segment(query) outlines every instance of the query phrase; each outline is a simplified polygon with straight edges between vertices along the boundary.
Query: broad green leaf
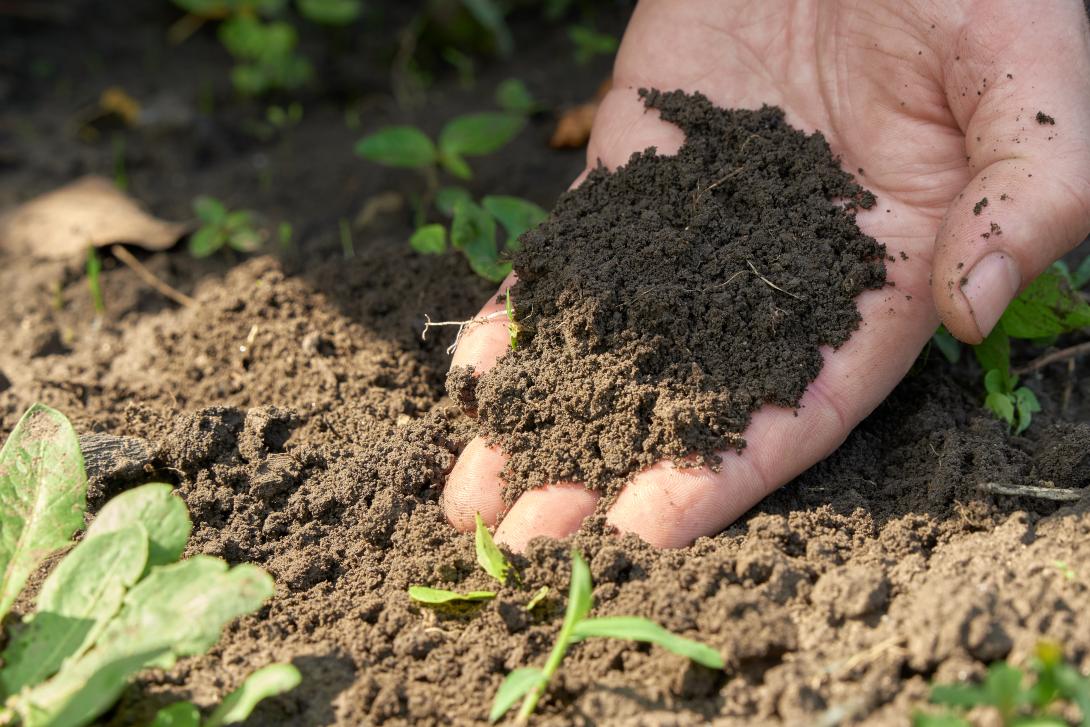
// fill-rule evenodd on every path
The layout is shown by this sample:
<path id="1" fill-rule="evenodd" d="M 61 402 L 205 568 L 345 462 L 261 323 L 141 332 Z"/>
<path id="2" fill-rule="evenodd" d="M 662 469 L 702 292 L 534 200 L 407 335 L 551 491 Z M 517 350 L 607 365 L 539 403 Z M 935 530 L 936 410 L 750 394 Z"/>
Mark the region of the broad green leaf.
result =
<path id="1" fill-rule="evenodd" d="M 521 699 L 532 690 L 542 685 L 545 681 L 545 676 L 541 669 L 534 668 L 517 668 L 510 672 L 501 684 L 496 693 L 489 715 L 489 722 L 496 722 L 505 714 Z"/>
<path id="2" fill-rule="evenodd" d="M 946 359 L 953 364 L 959 362 L 961 355 L 961 343 L 956 339 L 941 325 L 931 339 Z"/>
<path id="3" fill-rule="evenodd" d="M 36 403 L 26 411 L 0 451 L 0 619 L 8 612 L 30 573 L 50 554 L 67 545 L 72 534 L 82 526 L 86 500 L 87 481 L 77 435 L 68 420 L 58 411 Z"/>
<path id="4" fill-rule="evenodd" d="M 674 634 L 652 621 L 640 617 L 621 616 L 584 619 L 576 624 L 573 631 L 574 638 L 604 637 L 652 643 L 712 669 L 724 669 L 724 661 L 718 651 L 706 645 Z"/>
<path id="5" fill-rule="evenodd" d="M 237 251 L 247 253 L 257 251 L 263 246 L 264 239 L 263 235 L 253 229 L 248 228 L 235 231 L 228 236 L 228 245 L 233 249 Z"/>
<path id="6" fill-rule="evenodd" d="M 1028 428 L 1032 418 L 1032 414 L 1042 410 L 1036 396 L 1033 391 L 1026 387 L 1021 387 L 1014 391 L 1015 404 L 1018 414 L 1018 425 L 1015 433 L 1019 434 Z"/>
<path id="7" fill-rule="evenodd" d="M 465 254 L 473 270 L 479 275 L 495 282 L 503 279 L 506 275 L 499 276 L 504 264 L 499 263 L 495 243 L 496 225 L 494 219 L 478 205 L 469 200 L 461 200 L 455 206 L 451 229 L 451 245 Z"/>
<path id="8" fill-rule="evenodd" d="M 988 693 L 978 685 L 967 684 L 934 685 L 931 690 L 930 699 L 932 703 L 955 707 L 971 708 L 977 706 L 990 704 Z"/>
<path id="9" fill-rule="evenodd" d="M 474 18 L 480 24 L 492 34 L 498 53 L 502 56 L 506 57 L 510 55 L 513 49 L 513 40 L 503 16 L 503 12 L 494 0 L 462 0 L 462 3 Z"/>
<path id="10" fill-rule="evenodd" d="M 274 85 L 274 81 L 263 67 L 254 63 L 241 63 L 232 68 L 231 75 L 232 84 L 240 94 L 248 96 L 257 96 L 266 92 Z"/>
<path id="11" fill-rule="evenodd" d="M 491 215 L 497 219 L 507 232 L 508 236 L 505 247 L 510 250 L 517 250 L 519 246 L 518 239 L 524 232 L 537 226 L 548 217 L 548 213 L 541 207 L 527 200 L 511 196 L 487 196 L 482 199 L 481 204 Z"/>
<path id="12" fill-rule="evenodd" d="M 1071 289 L 1062 273 L 1050 269 L 1040 275 L 1016 298 L 1010 302 L 999 323 L 1009 335 L 1018 338 L 1034 339 L 1056 335 L 1090 325 L 1090 306 Z"/>
<path id="13" fill-rule="evenodd" d="M 425 254 L 440 254 L 446 251 L 446 228 L 440 224 L 427 224 L 415 230 L 409 241 L 412 248 L 418 252 Z"/>
<path id="14" fill-rule="evenodd" d="M 456 153 L 448 151 L 439 151 L 438 162 L 451 174 L 463 180 L 468 180 L 472 178 L 472 170 L 463 157 Z"/>
<path id="15" fill-rule="evenodd" d="M 1027 702 L 1029 696 L 1022 688 L 1023 675 L 1021 671 L 1005 662 L 996 662 L 990 666 L 984 682 L 983 688 L 987 692 L 990 704 L 996 707 L 1004 716 L 1009 717 L 1014 715 L 1019 706 Z"/>
<path id="16" fill-rule="evenodd" d="M 158 711 L 150 727 L 200 727 L 200 713 L 197 707 L 189 702 L 177 702 Z"/>
<path id="17" fill-rule="evenodd" d="M 44 684 L 10 698 L 9 703 L 21 718 L 23 727 L 81 727 L 90 723 L 109 708 L 118 698 L 134 674 L 149 665 L 156 664 L 169 653 L 169 647 L 161 646 L 155 649 L 143 651 L 133 650 L 107 658 L 92 661 L 84 657 Z"/>
<path id="18" fill-rule="evenodd" d="M 985 385 L 985 390 L 989 393 L 1009 393 L 1006 386 L 1007 382 L 1003 372 L 997 369 L 993 369 L 986 372 L 984 381 Z"/>
<path id="19" fill-rule="evenodd" d="M 368 160 L 388 166 L 411 168 L 421 168 L 431 166 L 436 162 L 437 152 L 433 142 L 420 130 L 411 126 L 390 126 L 382 129 L 361 139 L 355 146 L 356 153 Z"/>
<path id="20" fill-rule="evenodd" d="M 1069 664 L 1060 664 L 1055 667 L 1054 672 L 1057 687 L 1060 693 L 1067 699 L 1073 702 L 1078 706 L 1081 713 L 1083 727 L 1090 725 L 1090 680 Z"/>
<path id="21" fill-rule="evenodd" d="M 974 346 L 974 353 L 981 367 L 985 371 L 996 369 L 1005 372 L 1010 371 L 1010 340 L 1008 335 L 998 324 L 980 345 Z"/>
<path id="22" fill-rule="evenodd" d="M 999 392 L 988 393 L 984 405 L 1001 419 L 1011 425 L 1014 423 L 1014 403 L 1010 395 Z"/>
<path id="23" fill-rule="evenodd" d="M 191 235 L 188 241 L 188 249 L 191 255 L 198 258 L 208 257 L 223 247 L 227 239 L 224 231 L 219 226 L 201 227 Z"/>
<path id="24" fill-rule="evenodd" d="M 359 18 L 362 10 L 362 4 L 360 0 L 297 0 L 297 6 L 301 15 L 312 22 L 329 25 L 348 25 Z"/>
<path id="25" fill-rule="evenodd" d="M 550 592 L 550 588 L 547 586 L 542 586 L 534 594 L 524 607 L 526 611 L 532 611 L 543 602 Z"/>
<path id="26" fill-rule="evenodd" d="M 22 630 L 14 635 L 3 654 L 4 667 L 0 674 L 0 684 L 6 694 L 15 694 L 25 687 L 37 685 L 55 673 L 66 659 L 76 657 L 90 648 L 120 607 L 127 589 L 135 583 L 143 572 L 148 558 L 148 534 L 139 522 L 130 522 L 127 526 L 93 537 L 89 535 L 66 555 L 44 582 L 37 598 L 37 608 Z"/>
<path id="27" fill-rule="evenodd" d="M 565 615 L 565 626 L 573 626 L 586 617 L 593 605 L 591 578 L 589 568 L 579 551 L 573 548 L 572 553 L 572 569 L 568 603 Z"/>
<path id="28" fill-rule="evenodd" d="M 240 687 L 226 697 L 205 723 L 205 727 L 219 727 L 226 724 L 232 724 L 245 721 L 260 701 L 294 689 L 301 681 L 301 675 L 297 668 L 290 664 L 274 664 L 262 668 L 252 673 Z"/>
<path id="29" fill-rule="evenodd" d="M 238 231 L 249 228 L 253 222 L 253 218 L 252 213 L 246 210 L 237 210 L 227 214 L 223 221 L 224 228 L 230 232 Z"/>
<path id="30" fill-rule="evenodd" d="M 511 565 L 495 543 L 480 514 L 476 513 L 475 549 L 478 563 L 484 571 L 490 575 L 502 585 L 506 584 L 507 575 L 511 568 Z"/>
<path id="31" fill-rule="evenodd" d="M 974 727 L 971 723 L 964 719 L 955 715 L 943 714 L 930 714 L 919 712 L 915 712 L 912 718 L 912 727 Z"/>
<path id="32" fill-rule="evenodd" d="M 487 154 L 500 149 L 519 133 L 526 123 L 524 116 L 506 112 L 481 112 L 456 117 L 445 125 L 439 135 L 439 147 L 443 153 L 459 156 L 470 156 Z"/>
<path id="33" fill-rule="evenodd" d="M 463 187 L 451 185 L 442 188 L 437 191 L 435 204 L 438 210 L 443 214 L 449 217 L 453 215 L 456 204 L 461 200 L 472 201 L 472 197 L 469 191 Z"/>
<path id="34" fill-rule="evenodd" d="M 282 21 L 264 23 L 261 27 L 260 41 L 258 45 L 256 55 L 252 56 L 259 59 L 264 63 L 275 66 L 287 63 L 290 55 L 298 43 L 298 37 L 296 29 L 292 24 Z"/>
<path id="35" fill-rule="evenodd" d="M 85 538 L 90 538 L 115 531 L 137 522 L 143 525 L 149 536 L 148 566 L 171 564 L 180 558 L 188 541 L 192 526 L 185 503 L 175 494 L 173 486 L 163 483 L 150 483 L 126 491 L 112 498 L 98 513 L 88 528 Z"/>
<path id="36" fill-rule="evenodd" d="M 205 195 L 200 195 L 194 199 L 193 204 L 194 212 L 200 221 L 207 225 L 213 225 L 223 221 L 227 215 L 227 211 L 224 205 L 218 200 L 212 197 Z"/>
<path id="37" fill-rule="evenodd" d="M 412 599 L 425 604 L 442 604 L 458 602 L 467 602 L 487 600 L 495 597 L 497 593 L 490 591 L 473 591 L 465 593 L 459 593 L 442 589 L 438 589 L 422 586 L 410 586 L 408 593 Z"/>
<path id="38" fill-rule="evenodd" d="M 495 101 L 503 110 L 525 115 L 533 113 L 539 106 L 524 83 L 520 80 L 512 78 L 501 82 L 497 87 L 495 93 Z"/>
<path id="39" fill-rule="evenodd" d="M 236 15 L 225 21 L 218 27 L 218 36 L 221 42 L 231 55 L 243 59 L 256 59 L 262 54 L 264 46 L 268 39 L 268 35 L 264 24 L 255 17 L 243 15 Z"/>

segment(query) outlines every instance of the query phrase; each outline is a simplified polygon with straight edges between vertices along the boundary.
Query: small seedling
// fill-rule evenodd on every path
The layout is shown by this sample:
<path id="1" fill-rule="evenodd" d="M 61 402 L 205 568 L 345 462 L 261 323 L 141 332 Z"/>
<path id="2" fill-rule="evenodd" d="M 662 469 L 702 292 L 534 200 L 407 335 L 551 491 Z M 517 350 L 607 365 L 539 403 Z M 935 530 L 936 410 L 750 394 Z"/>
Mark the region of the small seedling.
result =
<path id="1" fill-rule="evenodd" d="M 202 226 L 189 238 L 188 249 L 193 256 L 200 258 L 207 257 L 224 248 L 246 253 L 258 250 L 264 243 L 265 233 L 258 230 L 254 225 L 253 213 L 243 210 L 229 211 L 222 202 L 211 197 L 202 195 L 194 199 L 193 208 Z"/>
<path id="2" fill-rule="evenodd" d="M 1026 387 L 1018 387 L 1018 378 L 1010 374 L 1009 370 L 992 369 L 987 371 L 985 378 L 986 399 L 984 405 L 999 418 L 1015 429 L 1015 434 L 1020 434 L 1029 426 L 1033 414 L 1042 410 L 1034 392 Z"/>
<path id="3" fill-rule="evenodd" d="M 479 512 L 476 516 L 475 545 L 477 561 L 481 568 L 502 586 L 507 584 L 509 576 L 517 580 L 517 576 L 511 564 L 496 545 Z M 496 597 L 497 591 L 474 591 L 463 593 L 415 585 L 409 588 L 408 592 L 411 598 L 419 602 L 430 605 L 454 604 L 488 600 Z M 545 596 L 534 595 L 538 602 Z"/>
<path id="4" fill-rule="evenodd" d="M 574 56 L 577 63 L 583 65 L 589 62 L 594 57 L 598 55 L 611 55 L 616 52 L 619 45 L 618 39 L 611 35 L 598 32 L 586 25 L 574 25 L 569 27 L 568 32 L 569 38 L 575 47 Z"/>
<path id="5" fill-rule="evenodd" d="M 187 509 L 170 484 L 153 483 L 125 491 L 107 502 L 87 528 L 83 538 L 59 561 L 42 583 L 35 600 L 36 608 L 11 629 L 2 655 L 0 724 L 81 726 L 94 721 L 115 702 L 134 675 L 146 668 L 170 669 L 180 657 L 201 654 L 215 644 L 223 628 L 236 617 L 257 610 L 273 593 L 272 579 L 261 569 L 245 563 L 231 568 L 221 559 L 200 555 L 180 561 L 192 528 Z M 70 539 L 84 522 L 87 481 L 77 435 L 65 417 L 49 407 L 34 405 L 22 416 L 0 453 L 0 618 L 7 614 L 29 577 L 50 555 L 71 544 Z M 227 702 L 218 725 L 251 709 L 257 696 L 275 692 L 266 685 Z M 286 665 L 280 665 L 278 685 L 286 686 Z"/>
<path id="6" fill-rule="evenodd" d="M 506 111 L 525 115 L 529 115 L 539 111 L 542 107 L 534 98 L 524 83 L 520 80 L 512 78 L 501 82 L 497 87 L 495 93 L 495 100 L 498 106 Z"/>
<path id="7" fill-rule="evenodd" d="M 593 606 L 592 586 L 589 568 L 578 550 L 573 549 L 571 581 L 567 608 L 559 634 L 543 668 L 518 668 L 509 673 L 497 691 L 489 716 L 491 722 L 497 721 L 521 699 L 522 703 L 516 719 L 523 722 L 529 719 L 552 678 L 559 669 L 570 646 L 587 638 L 596 637 L 612 638 L 656 644 L 709 668 L 724 669 L 724 662 L 721 655 L 709 646 L 675 635 L 647 618 L 622 616 L 587 618 Z"/>
<path id="8" fill-rule="evenodd" d="M 510 289 L 506 290 L 505 311 L 509 320 L 508 326 L 509 338 L 509 345 L 512 350 L 517 350 L 518 346 L 518 339 L 519 327 L 514 318 L 514 311 L 511 299 Z"/>
<path id="9" fill-rule="evenodd" d="M 1067 726 L 1068 722 L 1056 713 L 1056 707 L 1062 707 L 1065 702 L 1077 707 L 1082 716 L 1080 723 L 1083 727 L 1090 727 L 1090 681 L 1073 666 L 1064 662 L 1062 648 L 1055 643 L 1043 642 L 1037 645 L 1035 657 L 1030 661 L 1029 670 L 1034 678 L 1032 684 L 1025 684 L 1023 671 L 1005 662 L 997 662 L 990 667 L 983 683 L 979 685 L 958 684 L 932 686 L 931 702 L 963 712 L 976 708 L 988 708 L 995 711 L 1003 727 Z M 956 713 L 931 714 L 918 712 L 913 715 L 913 727 L 972 727 L 972 723 Z"/>
<path id="10" fill-rule="evenodd" d="M 86 274 L 90 293 L 96 316 L 100 318 L 105 315 L 105 307 L 103 294 L 101 284 L 101 273 L 102 267 L 101 260 L 94 246 L 89 246 L 86 267 Z"/>
<path id="11" fill-rule="evenodd" d="M 474 273 L 493 282 L 501 282 L 511 271 L 512 263 L 500 259 L 501 248 L 497 247 L 496 234 L 497 221 L 507 234 L 502 250 L 508 252 L 518 251 L 518 237 L 547 218 L 547 213 L 534 203 L 516 197 L 504 196 L 485 196 L 479 205 L 467 197 L 458 199 L 454 202 L 450 234 L 451 246 L 464 253 Z"/>
<path id="12" fill-rule="evenodd" d="M 257 670 L 249 675 L 238 689 L 228 695 L 205 721 L 201 722 L 199 709 L 190 702 L 178 702 L 158 711 L 150 727 L 216 727 L 243 722 L 248 719 L 257 705 L 263 700 L 293 690 L 301 681 L 301 676 L 297 668 L 290 664 L 273 664 Z"/>

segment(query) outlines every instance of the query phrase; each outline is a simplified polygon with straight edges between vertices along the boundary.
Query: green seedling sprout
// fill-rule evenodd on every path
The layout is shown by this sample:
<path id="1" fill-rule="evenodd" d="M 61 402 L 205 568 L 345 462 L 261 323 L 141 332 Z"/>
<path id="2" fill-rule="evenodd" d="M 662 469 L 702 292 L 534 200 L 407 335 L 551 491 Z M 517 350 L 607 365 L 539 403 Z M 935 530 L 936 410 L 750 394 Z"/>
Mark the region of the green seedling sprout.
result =
<path id="1" fill-rule="evenodd" d="M 150 727 L 216 727 L 244 722 L 262 700 L 293 690 L 301 681 L 301 676 L 297 668 L 290 664 L 273 664 L 257 670 L 249 675 L 238 689 L 228 695 L 207 720 L 201 722 L 199 709 L 190 702 L 177 702 L 158 711 Z"/>
<path id="2" fill-rule="evenodd" d="M 495 90 L 495 101 L 498 106 L 508 112 L 529 115 L 539 111 L 543 108 L 534 98 L 527 87 L 521 80 L 512 78 L 501 82 Z"/>
<path id="3" fill-rule="evenodd" d="M 92 722 L 109 709 L 135 675 L 145 668 L 170 669 L 179 658 L 203 653 L 217 641 L 223 628 L 237 617 L 257 610 L 273 593 L 272 579 L 261 569 L 245 563 L 232 568 L 218 558 L 200 555 L 180 561 L 192 528 L 187 509 L 170 484 L 152 483 L 125 491 L 105 503 L 82 537 L 40 584 L 33 611 L 19 619 L 8 635 L 0 669 L 0 724 L 83 726 Z M 83 526 L 87 483 L 78 437 L 68 420 L 56 410 L 36 404 L 23 415 L 0 452 L 0 618 L 6 615 L 31 574 L 51 555 L 70 545 L 72 536 Z M 224 704 L 209 724 L 226 724 L 244 717 L 260 697 L 289 688 L 291 665 L 280 665 Z M 164 724 L 199 725 L 193 721 Z"/>
<path id="4" fill-rule="evenodd" d="M 475 547 L 478 565 L 502 586 L 506 585 L 509 576 L 516 576 L 513 567 L 496 545 L 481 516 L 478 512 L 475 516 L 476 527 L 475 534 Z M 415 585 L 409 588 L 408 593 L 413 600 L 429 605 L 455 604 L 489 600 L 496 597 L 497 591 L 474 591 L 463 593 L 423 586 Z"/>
<path id="5" fill-rule="evenodd" d="M 1057 263 L 1040 275 L 1018 296 L 1011 302 L 992 331 L 982 343 L 972 348 L 984 375 L 985 407 L 1019 435 L 1030 426 L 1033 414 L 1041 410 L 1034 391 L 1019 385 L 1019 379 L 1011 366 L 1011 339 L 1029 340 L 1041 345 L 1051 345 L 1061 335 L 1090 327 L 1090 304 L 1077 290 L 1090 282 L 1090 257 L 1073 274 L 1065 263 Z M 949 361 L 956 362 L 960 355 L 960 344 L 941 327 L 931 339 Z"/>
<path id="6" fill-rule="evenodd" d="M 189 238 L 188 248 L 191 255 L 198 258 L 207 257 L 223 249 L 247 253 L 256 251 L 264 244 L 266 233 L 258 229 L 255 225 L 253 213 L 245 210 L 229 211 L 223 203 L 213 197 L 202 195 L 193 200 L 193 209 L 201 225 Z"/>
<path id="7" fill-rule="evenodd" d="M 105 306 L 101 282 L 101 275 L 102 265 L 101 260 L 94 246 L 89 246 L 86 265 L 86 274 L 90 293 L 96 317 L 100 318 L 105 315 Z"/>
<path id="8" fill-rule="evenodd" d="M 355 257 L 354 243 L 350 224 L 347 218 L 342 217 L 339 221 L 339 234 L 343 255 L 345 259 L 350 259 Z"/>
<path id="9" fill-rule="evenodd" d="M 1029 663 L 1029 672 L 1033 677 L 1033 683 L 1026 685 L 1024 672 L 1004 661 L 992 664 L 982 684 L 953 684 L 932 686 L 931 702 L 954 710 L 939 714 L 916 712 L 913 716 L 912 727 L 972 727 L 972 723 L 959 714 L 974 708 L 993 709 L 1003 727 L 1062 727 L 1070 724 L 1056 713 L 1055 707 L 1067 703 L 1075 706 L 1081 714 L 1080 726 L 1090 727 L 1090 679 L 1082 675 L 1076 667 L 1064 661 L 1061 646 L 1051 642 L 1042 642 L 1037 645 L 1035 657 Z"/>
<path id="10" fill-rule="evenodd" d="M 724 661 L 719 653 L 706 645 L 675 635 L 648 619 L 627 616 L 587 618 L 593 606 L 592 585 L 589 568 L 578 550 L 573 549 L 571 581 L 567 607 L 560 631 L 543 668 L 518 668 L 509 673 L 498 689 L 488 718 L 493 723 L 505 715 L 521 699 L 522 703 L 517 716 L 518 721 L 523 722 L 529 720 L 552 678 L 559 669 L 571 645 L 592 637 L 615 638 L 657 644 L 711 669 L 724 669 Z"/>

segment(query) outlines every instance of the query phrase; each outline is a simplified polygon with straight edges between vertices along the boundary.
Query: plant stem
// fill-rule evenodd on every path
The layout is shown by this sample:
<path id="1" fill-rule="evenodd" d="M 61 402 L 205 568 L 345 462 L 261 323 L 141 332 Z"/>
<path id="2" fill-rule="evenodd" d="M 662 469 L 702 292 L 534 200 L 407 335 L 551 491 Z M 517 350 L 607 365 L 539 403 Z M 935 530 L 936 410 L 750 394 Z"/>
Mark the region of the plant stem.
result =
<path id="1" fill-rule="evenodd" d="M 574 619 L 570 620 L 566 618 L 553 648 L 543 669 L 543 681 L 527 695 L 522 704 L 516 719 L 520 723 L 525 723 L 533 713 L 540 698 L 544 693 L 552 677 L 558 669 L 570 645 L 572 631 L 576 623 Z"/>
<path id="2" fill-rule="evenodd" d="M 339 223 L 340 229 L 340 239 L 345 259 L 349 259 L 355 257 L 354 245 L 350 225 L 347 218 L 341 218 Z"/>
<path id="3" fill-rule="evenodd" d="M 1069 489 L 1039 486 L 1024 486 L 1008 485 L 992 482 L 983 482 L 978 485 L 978 489 L 989 494 L 1028 497 L 1063 502 L 1072 502 L 1080 500 L 1086 493 L 1086 489 Z"/>

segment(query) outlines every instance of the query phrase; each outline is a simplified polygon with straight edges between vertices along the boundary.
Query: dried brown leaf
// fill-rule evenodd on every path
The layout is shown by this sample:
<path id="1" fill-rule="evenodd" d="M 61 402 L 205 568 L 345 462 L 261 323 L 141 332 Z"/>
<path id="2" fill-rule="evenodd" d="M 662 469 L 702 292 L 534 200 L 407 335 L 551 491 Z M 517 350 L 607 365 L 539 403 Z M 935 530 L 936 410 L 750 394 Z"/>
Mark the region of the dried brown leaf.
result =
<path id="1" fill-rule="evenodd" d="M 189 228 L 188 224 L 163 221 L 149 215 L 134 200 L 118 190 L 109 180 L 96 176 L 88 176 L 30 200 L 0 217 L 0 251 L 52 259 L 61 259 L 84 254 L 88 245 L 101 247 L 117 243 L 129 243 L 151 250 L 162 250 L 171 247 Z"/>

